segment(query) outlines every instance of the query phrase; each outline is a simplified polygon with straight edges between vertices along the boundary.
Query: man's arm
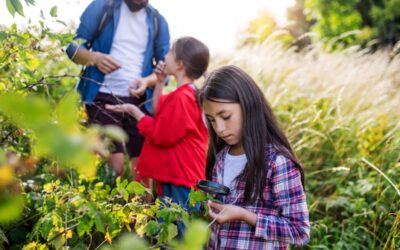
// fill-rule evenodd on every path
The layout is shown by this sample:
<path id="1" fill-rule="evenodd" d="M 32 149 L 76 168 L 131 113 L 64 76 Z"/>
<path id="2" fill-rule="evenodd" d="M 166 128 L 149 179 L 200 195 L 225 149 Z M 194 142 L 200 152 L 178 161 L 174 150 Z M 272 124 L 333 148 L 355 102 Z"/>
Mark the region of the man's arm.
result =
<path id="1" fill-rule="evenodd" d="M 96 66 L 102 73 L 107 74 L 121 67 L 117 61 L 108 54 L 104 54 L 100 52 L 93 52 L 88 50 L 83 44 L 87 41 L 92 41 L 96 33 L 97 27 L 98 29 L 98 24 L 103 15 L 104 11 L 104 7 L 105 1 L 92 1 L 85 10 L 82 15 L 80 19 L 80 23 L 78 28 L 76 32 L 76 36 L 72 42 L 67 46 L 66 51 L 69 58 L 75 63 L 87 66 Z"/>

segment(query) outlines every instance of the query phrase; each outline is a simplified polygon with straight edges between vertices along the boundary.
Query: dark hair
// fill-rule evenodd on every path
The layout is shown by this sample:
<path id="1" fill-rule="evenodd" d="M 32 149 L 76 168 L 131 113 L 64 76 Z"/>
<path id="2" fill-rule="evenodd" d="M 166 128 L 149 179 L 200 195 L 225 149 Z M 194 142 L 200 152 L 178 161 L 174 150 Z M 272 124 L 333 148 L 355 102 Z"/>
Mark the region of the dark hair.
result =
<path id="1" fill-rule="evenodd" d="M 175 56 L 176 60 L 181 60 L 186 69 L 186 73 L 190 78 L 194 79 L 198 79 L 204 74 L 207 69 L 209 62 L 210 57 L 208 48 L 205 44 L 198 40 L 192 37 L 182 37 L 175 41 L 172 47 L 172 50 Z"/>
<path id="2" fill-rule="evenodd" d="M 245 179 L 245 185 L 244 200 L 246 204 L 254 203 L 257 197 L 263 198 L 263 191 L 266 185 L 266 173 L 265 169 L 266 149 L 266 144 L 272 144 L 279 153 L 292 160 L 301 173 L 301 178 L 303 183 L 304 176 L 301 165 L 297 159 L 283 131 L 280 127 L 270 107 L 261 90 L 250 76 L 236 66 L 226 66 L 216 70 L 209 75 L 206 80 L 203 87 L 200 91 L 199 99 L 201 107 L 205 100 L 216 101 L 223 100 L 224 102 L 239 103 L 243 113 L 242 136 L 241 140 L 248 160 L 245 169 L 239 177 Z M 226 145 L 224 141 L 218 138 L 210 123 L 208 123 L 210 137 L 206 165 L 206 175 L 207 179 L 211 179 L 217 153 Z"/>

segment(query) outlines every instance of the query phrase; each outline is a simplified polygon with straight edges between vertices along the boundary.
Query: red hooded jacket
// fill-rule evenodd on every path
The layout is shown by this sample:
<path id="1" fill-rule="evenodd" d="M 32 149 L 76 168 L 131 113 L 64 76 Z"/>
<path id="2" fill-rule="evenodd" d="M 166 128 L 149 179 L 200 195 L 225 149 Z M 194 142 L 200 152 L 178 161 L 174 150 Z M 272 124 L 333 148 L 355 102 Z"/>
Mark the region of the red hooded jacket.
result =
<path id="1" fill-rule="evenodd" d="M 208 138 L 208 134 L 206 126 L 204 122 L 202 112 L 197 102 L 193 88 L 188 84 L 184 84 L 174 91 L 168 94 L 160 96 L 155 117 L 145 116 L 138 122 L 138 128 L 141 134 L 146 138 L 137 164 L 137 172 L 140 179 L 146 177 L 152 178 L 160 182 L 164 182 L 189 187 L 195 187 L 196 183 L 199 179 L 205 179 L 205 166 Z"/>

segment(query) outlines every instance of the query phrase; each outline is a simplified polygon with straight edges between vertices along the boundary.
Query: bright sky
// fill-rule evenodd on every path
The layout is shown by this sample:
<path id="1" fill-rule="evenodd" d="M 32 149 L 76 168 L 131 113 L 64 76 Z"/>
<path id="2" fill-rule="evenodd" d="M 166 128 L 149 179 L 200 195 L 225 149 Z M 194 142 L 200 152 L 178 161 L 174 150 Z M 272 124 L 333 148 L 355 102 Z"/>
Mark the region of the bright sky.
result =
<path id="1" fill-rule="evenodd" d="M 157 8 L 162 15 L 166 18 L 169 24 L 172 38 L 176 38 L 187 35 L 195 37 L 206 43 L 209 47 L 212 53 L 221 52 L 227 52 L 235 47 L 237 33 L 244 28 L 249 21 L 255 17 L 261 9 L 267 9 L 277 20 L 281 24 L 285 23 L 286 19 L 286 8 L 294 4 L 295 0 L 248 0 L 244 1 L 232 0 L 149 0 L 150 4 Z M 24 7 L 25 18 L 16 15 L 15 20 L 8 12 L 4 2 L 1 3 L 0 12 L 0 24 L 9 25 L 15 21 L 20 27 L 25 26 L 29 17 L 33 20 L 38 20 L 40 15 L 40 10 L 43 10 L 45 17 L 49 18 L 49 11 L 55 3 L 58 7 L 58 19 L 68 23 L 73 22 L 78 23 L 80 15 L 91 0 L 62 0 L 56 1 L 40 0 L 36 0 L 36 7 Z M 47 24 L 52 28 L 59 29 L 61 26 Z"/>

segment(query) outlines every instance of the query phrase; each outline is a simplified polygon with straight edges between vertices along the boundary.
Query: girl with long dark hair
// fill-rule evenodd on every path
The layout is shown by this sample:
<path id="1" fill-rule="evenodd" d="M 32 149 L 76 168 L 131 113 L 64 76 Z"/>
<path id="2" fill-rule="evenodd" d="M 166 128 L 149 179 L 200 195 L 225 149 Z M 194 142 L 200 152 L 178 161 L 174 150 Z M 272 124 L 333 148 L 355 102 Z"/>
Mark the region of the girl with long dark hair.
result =
<path id="1" fill-rule="evenodd" d="M 304 189 L 303 174 L 302 168 L 263 94 L 261 90 L 249 75 L 239 68 L 234 66 L 226 66 L 215 71 L 210 74 L 200 92 L 200 104 L 207 118 L 210 137 L 206 165 L 206 178 L 229 187 L 231 192 L 224 200 L 224 204 L 209 201 L 209 214 L 219 225 L 212 225 L 212 231 L 208 246 L 209 249 L 287 249 L 289 244 L 302 245 L 308 242 L 310 229 L 309 218 Z"/>

